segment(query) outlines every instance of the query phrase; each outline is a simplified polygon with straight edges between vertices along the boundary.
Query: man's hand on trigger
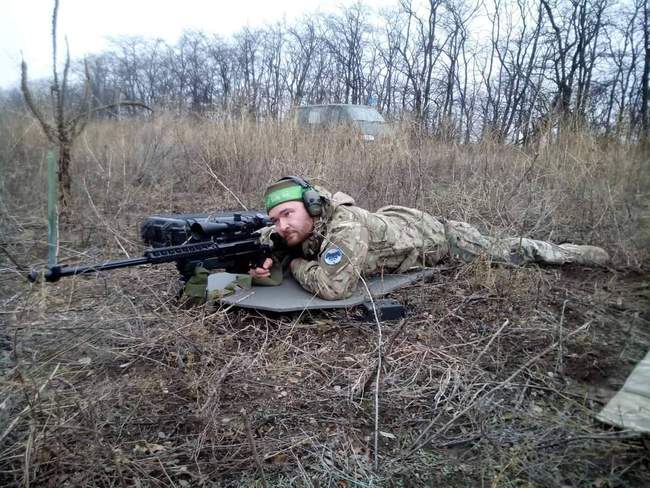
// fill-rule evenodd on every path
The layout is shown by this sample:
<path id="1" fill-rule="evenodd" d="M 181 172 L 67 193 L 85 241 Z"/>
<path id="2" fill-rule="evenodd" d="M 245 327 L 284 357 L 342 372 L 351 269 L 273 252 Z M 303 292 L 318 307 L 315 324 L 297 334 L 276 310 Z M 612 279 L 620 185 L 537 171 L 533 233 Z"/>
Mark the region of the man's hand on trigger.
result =
<path id="1" fill-rule="evenodd" d="M 270 258 L 266 258 L 261 267 L 253 268 L 249 270 L 249 275 L 255 278 L 265 278 L 270 276 L 270 269 L 273 264 L 273 260 Z"/>

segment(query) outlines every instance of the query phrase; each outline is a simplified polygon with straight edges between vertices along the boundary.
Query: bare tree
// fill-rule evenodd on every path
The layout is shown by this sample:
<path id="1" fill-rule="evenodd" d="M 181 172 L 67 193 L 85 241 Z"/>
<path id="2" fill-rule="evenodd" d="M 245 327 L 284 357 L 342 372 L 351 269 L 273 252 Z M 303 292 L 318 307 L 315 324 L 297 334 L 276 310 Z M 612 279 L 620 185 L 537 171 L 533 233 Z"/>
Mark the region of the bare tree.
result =
<path id="1" fill-rule="evenodd" d="M 62 77 L 60 81 L 57 66 L 57 22 L 59 1 L 55 0 L 52 17 L 52 81 L 50 86 L 53 116 L 51 121 L 47 120 L 35 102 L 28 85 L 27 63 L 23 60 L 21 64 L 21 88 L 26 105 L 38 122 L 49 141 L 58 147 L 59 206 L 62 218 L 66 218 L 71 201 L 71 186 L 72 181 L 70 171 L 72 148 L 75 138 L 82 132 L 92 112 L 108 108 L 103 106 L 92 110 L 90 103 L 91 85 L 89 72 L 86 64 L 85 72 L 84 93 L 75 113 L 67 113 L 68 77 L 70 69 L 70 53 L 66 41 L 66 57 Z M 119 104 L 149 108 L 139 102 L 124 101 Z"/>
<path id="2" fill-rule="evenodd" d="M 206 37 L 204 32 L 188 30 L 183 33 L 177 45 L 172 68 L 180 84 L 179 88 L 181 104 L 180 109 L 187 105 L 192 112 L 201 112 L 211 106 L 214 89 L 206 43 Z"/>
<path id="3" fill-rule="evenodd" d="M 384 22 L 384 26 L 381 36 L 377 36 L 375 42 L 378 47 L 378 52 L 383 65 L 382 70 L 379 75 L 382 79 L 378 90 L 382 110 L 388 115 L 392 114 L 394 110 L 395 100 L 400 90 L 398 85 L 400 76 L 400 45 L 401 27 L 399 21 L 399 12 L 393 10 L 385 12 L 383 16 Z"/>
<path id="4" fill-rule="evenodd" d="M 406 31 L 400 47 L 400 52 L 404 65 L 406 78 L 411 90 L 415 119 L 424 127 L 428 118 L 430 105 L 429 105 L 433 82 L 433 68 L 442 52 L 440 46 L 436 46 L 436 30 L 438 26 L 438 10 L 441 4 L 441 0 L 428 0 L 426 12 L 424 18 L 413 8 L 412 0 L 400 0 L 401 11 L 406 15 Z"/>
<path id="5" fill-rule="evenodd" d="M 607 133 L 615 132 L 620 135 L 623 131 L 628 96 L 631 85 L 633 75 L 636 69 L 638 54 L 634 44 L 637 28 L 637 22 L 640 14 L 641 2 L 646 0 L 637 0 L 631 11 L 627 12 L 611 24 L 612 32 L 607 32 L 609 58 L 613 64 L 613 72 L 612 77 L 609 81 L 609 91 L 606 103 L 604 118 L 605 129 Z"/>
<path id="6" fill-rule="evenodd" d="M 574 109 L 579 117 L 585 105 L 585 98 L 588 94 L 591 82 L 591 75 L 596 52 L 596 46 L 602 26 L 603 14 L 607 4 L 607 0 L 571 0 L 559 13 L 556 5 L 551 5 L 549 0 L 540 0 L 552 28 L 555 51 L 553 59 L 554 80 L 557 90 L 553 104 L 553 110 L 562 120 L 566 120 Z M 575 104 L 572 105 L 572 98 L 575 92 Z M 560 25 L 558 18 L 563 19 Z"/>
<path id="7" fill-rule="evenodd" d="M 264 38 L 262 48 L 263 68 L 263 83 L 264 114 L 269 116 L 273 119 L 277 120 L 282 112 L 282 101 L 283 103 L 281 76 L 283 51 L 285 46 L 285 38 L 284 27 L 280 24 L 268 28 L 264 34 Z"/>
<path id="8" fill-rule="evenodd" d="M 219 37 L 215 36 L 208 45 L 208 52 L 215 75 L 215 88 L 216 96 L 219 101 L 219 108 L 224 111 L 227 111 L 231 105 L 234 81 L 233 77 L 235 58 L 232 46 L 226 41 Z"/>
<path id="9" fill-rule="evenodd" d="M 237 90 L 235 106 L 237 110 L 250 116 L 255 117 L 260 106 L 260 98 L 261 76 L 263 72 L 261 52 L 262 44 L 262 31 L 258 30 L 253 30 L 247 27 L 235 35 L 235 51 L 237 54 L 235 61 L 235 66 L 237 77 L 235 86 Z"/>
<path id="10" fill-rule="evenodd" d="M 648 0 L 643 0 L 643 23 L 643 44 L 644 60 L 642 77 L 641 82 L 640 118 L 641 118 L 640 131 L 642 140 L 646 143 L 650 140 L 650 125 L 649 114 L 650 92 L 650 9 L 648 4 Z"/>
<path id="11" fill-rule="evenodd" d="M 472 5 L 462 0 L 455 1 L 448 1 L 445 5 L 447 39 L 444 44 L 443 52 L 445 56 L 442 63 L 444 67 L 444 93 L 437 123 L 437 133 L 445 139 L 455 138 L 456 134 L 456 111 L 460 114 L 458 127 L 464 114 L 466 85 L 460 83 L 460 67 L 465 55 L 465 49 L 468 36 L 468 24 L 478 9 L 478 4 Z M 459 110 L 455 110 L 457 99 L 460 104 Z"/>
<path id="12" fill-rule="evenodd" d="M 364 71 L 365 52 L 368 47 L 369 26 L 367 22 L 367 9 L 360 4 L 356 4 L 348 8 L 344 9 L 341 15 L 332 15 L 327 18 L 328 34 L 324 40 L 335 62 L 343 82 L 344 93 L 342 98 L 342 102 L 357 104 L 365 102 L 364 90 L 367 84 Z"/>
<path id="13" fill-rule="evenodd" d="M 483 76 L 486 89 L 486 97 L 483 103 L 483 135 L 492 137 L 499 141 L 527 139 L 527 126 L 530 122 L 535 103 L 538 86 L 533 82 L 534 67 L 539 64 L 539 46 L 540 34 L 543 27 L 543 11 L 541 5 L 537 3 L 537 11 L 530 11 L 527 0 L 517 0 L 516 5 L 504 4 L 499 0 L 495 0 L 488 16 L 492 19 L 491 42 L 490 50 Z"/>
<path id="14" fill-rule="evenodd" d="M 317 27 L 312 19 L 306 18 L 298 26 L 287 29 L 288 35 L 287 46 L 283 71 L 283 77 L 284 85 L 288 91 L 291 105 L 300 105 L 307 92 L 307 85 L 309 81 L 308 77 L 312 66 L 315 55 L 321 44 L 316 31 Z"/>

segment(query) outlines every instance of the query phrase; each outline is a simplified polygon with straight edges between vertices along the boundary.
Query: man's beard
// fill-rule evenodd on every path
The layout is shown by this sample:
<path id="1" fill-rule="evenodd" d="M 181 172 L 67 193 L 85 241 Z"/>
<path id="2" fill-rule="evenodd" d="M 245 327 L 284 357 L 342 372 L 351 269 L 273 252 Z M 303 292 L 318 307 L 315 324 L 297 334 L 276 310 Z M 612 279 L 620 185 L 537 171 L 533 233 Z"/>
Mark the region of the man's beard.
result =
<path id="1" fill-rule="evenodd" d="M 284 239 L 288 246 L 292 247 L 300 245 L 305 239 L 301 239 L 301 235 L 299 231 L 291 230 L 285 234 Z"/>
<path id="2" fill-rule="evenodd" d="M 295 231 L 290 231 L 285 234 L 285 240 L 288 244 L 292 245 L 296 243 L 295 241 L 299 240 L 299 234 Z"/>

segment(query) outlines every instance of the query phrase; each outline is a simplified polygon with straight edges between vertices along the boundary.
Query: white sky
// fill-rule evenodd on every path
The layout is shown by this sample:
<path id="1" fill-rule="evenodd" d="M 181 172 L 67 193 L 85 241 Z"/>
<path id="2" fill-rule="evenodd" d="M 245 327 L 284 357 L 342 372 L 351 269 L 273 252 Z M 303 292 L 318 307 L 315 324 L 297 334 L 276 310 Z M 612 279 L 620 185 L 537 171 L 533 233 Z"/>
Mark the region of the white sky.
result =
<path id="1" fill-rule="evenodd" d="M 60 0 L 58 19 L 59 59 L 64 57 L 64 35 L 68 38 L 72 59 L 79 58 L 88 53 L 99 52 L 106 48 L 106 36 L 138 35 L 149 38 L 161 38 L 174 44 L 183 30 L 190 28 L 218 34 L 227 37 L 246 25 L 255 27 L 285 19 L 290 23 L 303 14 L 319 11 L 324 12 L 338 11 L 340 6 L 354 4 L 356 0 Z M 21 50 L 29 67 L 29 79 L 36 79 L 51 74 L 51 18 L 54 0 L 0 0 L 0 88 L 7 88 L 18 85 L 20 77 Z M 383 7 L 397 4 L 397 0 L 368 0 L 364 3 L 372 7 Z"/>

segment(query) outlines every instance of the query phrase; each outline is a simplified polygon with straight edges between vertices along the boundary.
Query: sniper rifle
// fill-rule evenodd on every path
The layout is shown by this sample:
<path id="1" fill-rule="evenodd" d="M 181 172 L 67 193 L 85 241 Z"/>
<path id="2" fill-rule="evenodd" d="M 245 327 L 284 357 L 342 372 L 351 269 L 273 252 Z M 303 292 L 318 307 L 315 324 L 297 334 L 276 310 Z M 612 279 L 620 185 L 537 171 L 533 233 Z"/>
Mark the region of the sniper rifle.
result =
<path id="1" fill-rule="evenodd" d="M 48 282 L 55 282 L 63 277 L 142 265 L 175 262 L 184 282 L 189 279 L 198 265 L 210 269 L 224 269 L 230 272 L 247 272 L 251 267 L 260 266 L 271 253 L 271 246 L 260 243 L 260 236 L 255 232 L 271 224 L 267 215 L 248 211 L 247 213 L 223 213 L 215 215 L 200 214 L 184 215 L 162 215 L 149 217 L 141 226 L 141 236 L 145 244 L 151 247 L 140 257 L 118 260 L 112 260 L 90 265 L 54 265 L 42 271 L 33 270 L 28 277 L 29 281 L 34 282 L 41 276 Z"/>

